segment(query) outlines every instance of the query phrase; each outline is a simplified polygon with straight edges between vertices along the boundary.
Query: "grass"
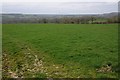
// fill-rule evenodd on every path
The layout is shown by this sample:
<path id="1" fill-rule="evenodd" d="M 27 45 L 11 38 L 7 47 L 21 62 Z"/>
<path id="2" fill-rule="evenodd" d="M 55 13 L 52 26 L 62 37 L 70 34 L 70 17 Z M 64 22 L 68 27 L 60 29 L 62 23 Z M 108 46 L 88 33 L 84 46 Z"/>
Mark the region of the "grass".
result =
<path id="1" fill-rule="evenodd" d="M 2 25 L 0 23 L 0 79 L 2 76 L 1 77 L 2 74 L 2 64 L 1 66 L 2 62 Z"/>
<path id="2" fill-rule="evenodd" d="M 118 28 L 117 24 L 3 24 L 3 62 L 5 62 L 3 65 L 3 69 L 5 69 L 7 69 L 3 70 L 3 76 L 6 77 L 15 77 L 12 75 L 14 72 L 15 76 L 21 77 L 41 77 L 66 78 L 68 77 L 73 78 L 79 78 L 77 77 L 84 78 L 117 78 L 117 73 L 114 69 L 112 72 L 97 72 L 96 69 L 98 69 L 109 64 L 109 63 L 112 64 L 112 68 L 116 67 L 118 64 Z M 39 66 L 38 62 L 40 62 L 41 65 Z M 9 72 L 9 71 L 12 71 L 11 72 L 11 76 Z M 29 69 L 31 70 L 33 71 L 29 71 Z M 33 65 L 36 64 L 37 66 Z"/>

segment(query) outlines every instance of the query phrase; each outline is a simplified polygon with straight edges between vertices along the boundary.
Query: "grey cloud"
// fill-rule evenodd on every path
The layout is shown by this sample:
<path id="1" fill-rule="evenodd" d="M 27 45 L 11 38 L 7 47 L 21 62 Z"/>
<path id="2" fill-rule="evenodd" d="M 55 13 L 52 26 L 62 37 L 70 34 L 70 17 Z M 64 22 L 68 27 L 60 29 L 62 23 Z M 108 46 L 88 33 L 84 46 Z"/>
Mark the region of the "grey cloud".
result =
<path id="1" fill-rule="evenodd" d="M 3 3 L 2 10 L 3 13 L 6 13 L 4 12 L 9 13 L 31 13 L 32 15 L 32 13 L 36 14 L 34 13 L 41 14 L 79 14 L 86 13 L 86 14 L 93 13 L 102 13 L 111 12 L 115 12 L 119 9 L 116 8 L 118 8 L 117 3 L 111 2 L 105 2 L 101 3 L 103 2 L 92 3 L 86 2 L 87 3 L 79 2 L 40 2 L 38 3 L 34 2 L 32 3 L 28 2 L 24 2 L 18 3 L 10 2 L 12 3 Z"/>

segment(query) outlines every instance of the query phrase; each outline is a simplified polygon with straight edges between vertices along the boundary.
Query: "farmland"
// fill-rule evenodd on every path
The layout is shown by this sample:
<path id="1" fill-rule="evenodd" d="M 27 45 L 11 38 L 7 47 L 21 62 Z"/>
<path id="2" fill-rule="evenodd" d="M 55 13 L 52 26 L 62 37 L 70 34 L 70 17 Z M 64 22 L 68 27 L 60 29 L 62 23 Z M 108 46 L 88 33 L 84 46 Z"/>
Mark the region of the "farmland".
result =
<path id="1" fill-rule="evenodd" d="M 3 24 L 3 40 L 2 44 L 3 50 L 3 77 L 36 77 L 43 78 L 47 77 L 58 78 L 111 78 L 117 78 L 117 74 L 118 54 L 118 28 L 117 24 Z M 105 70 L 108 68 L 109 66 L 109 70 Z"/>

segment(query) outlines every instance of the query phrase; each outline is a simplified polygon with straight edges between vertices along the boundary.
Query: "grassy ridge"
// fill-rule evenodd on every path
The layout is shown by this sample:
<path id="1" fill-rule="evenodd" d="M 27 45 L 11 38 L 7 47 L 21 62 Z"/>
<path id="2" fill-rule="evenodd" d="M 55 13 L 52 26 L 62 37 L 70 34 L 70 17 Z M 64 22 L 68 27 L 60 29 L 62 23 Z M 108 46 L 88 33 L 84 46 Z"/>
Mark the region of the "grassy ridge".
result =
<path id="1" fill-rule="evenodd" d="M 32 68 L 36 67 L 31 64 L 34 61 L 35 57 L 33 56 L 30 58 L 26 58 L 24 53 L 29 53 L 32 55 L 37 55 L 39 59 L 43 61 L 42 67 L 44 67 L 45 71 L 41 72 L 42 68 L 38 67 L 41 70 L 36 71 L 36 72 L 31 74 L 31 72 L 27 70 L 26 72 L 24 71 L 22 75 L 25 77 L 30 77 L 28 76 L 33 75 L 39 77 L 90 77 L 96 78 L 101 77 L 117 77 L 117 73 L 115 72 L 100 73 L 96 72 L 96 68 L 97 69 L 103 66 L 103 65 L 112 64 L 112 67 L 116 67 L 118 60 L 118 29 L 117 24 L 3 24 L 3 53 L 6 54 L 9 61 L 9 65 L 11 65 L 10 69 L 15 72 L 16 68 L 19 70 L 19 65 L 23 65 L 27 63 L 30 67 L 31 70 Z M 9 77 L 11 77 L 7 75 L 5 71 L 4 72 L 5 76 Z M 20 70 L 21 69 L 25 66 L 21 66 Z"/>

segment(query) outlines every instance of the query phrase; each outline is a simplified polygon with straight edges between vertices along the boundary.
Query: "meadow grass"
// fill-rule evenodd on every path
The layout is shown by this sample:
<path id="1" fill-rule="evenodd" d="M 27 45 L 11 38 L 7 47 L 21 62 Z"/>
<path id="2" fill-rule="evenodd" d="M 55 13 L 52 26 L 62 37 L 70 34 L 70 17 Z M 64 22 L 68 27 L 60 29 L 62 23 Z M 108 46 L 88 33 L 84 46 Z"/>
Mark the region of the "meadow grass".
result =
<path id="1" fill-rule="evenodd" d="M 2 24 L 0 24 L 0 80 L 2 77 Z"/>
<path id="2" fill-rule="evenodd" d="M 21 75 L 25 77 L 41 77 L 68 78 L 66 77 L 75 78 L 117 78 L 117 73 L 114 69 L 118 64 L 118 28 L 117 24 L 3 24 L 3 57 L 7 58 L 7 60 L 4 59 L 5 64 L 3 63 L 3 70 L 5 66 L 9 67 L 6 69 L 9 70 L 13 72 L 17 75 Z M 112 72 L 98 72 L 95 70 L 105 66 L 109 64 L 113 65 L 112 66 Z M 39 60 L 38 63 L 40 60 L 42 61 L 41 66 L 35 66 L 33 61 L 37 58 L 34 56 L 35 54 Z M 12 77 L 7 74 L 9 72 L 4 70 L 3 72 L 3 76 L 6 77 Z M 22 73 L 22 68 L 26 67 L 27 64 L 29 69 L 33 70 L 34 71 L 25 70 L 24 69 Z M 18 73 L 21 72 L 21 74 Z"/>

